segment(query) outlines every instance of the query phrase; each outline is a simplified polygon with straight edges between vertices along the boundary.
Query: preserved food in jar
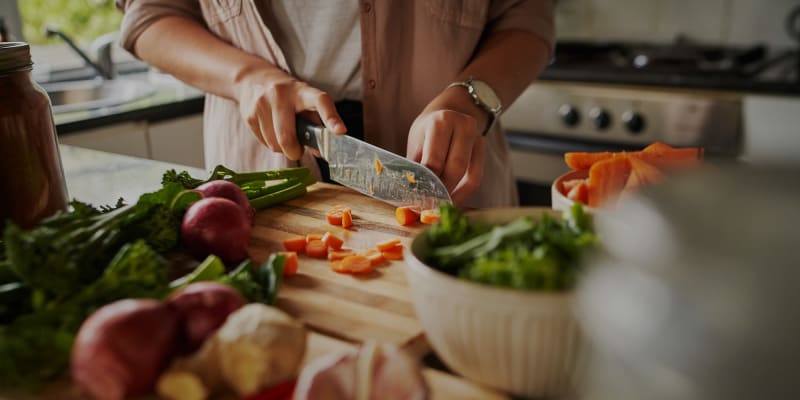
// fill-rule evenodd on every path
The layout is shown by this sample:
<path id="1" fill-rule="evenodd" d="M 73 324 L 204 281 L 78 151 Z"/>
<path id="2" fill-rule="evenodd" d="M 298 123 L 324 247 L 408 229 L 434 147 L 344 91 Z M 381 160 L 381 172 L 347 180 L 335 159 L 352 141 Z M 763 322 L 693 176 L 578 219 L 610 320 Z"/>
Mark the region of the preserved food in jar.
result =
<path id="1" fill-rule="evenodd" d="M 67 195 L 49 99 L 46 93 L 31 78 L 32 63 L 28 44 L 19 42 L 2 42 L 0 46 L 0 229 L 9 220 L 24 228 L 30 228 L 43 218 L 67 207 Z"/>

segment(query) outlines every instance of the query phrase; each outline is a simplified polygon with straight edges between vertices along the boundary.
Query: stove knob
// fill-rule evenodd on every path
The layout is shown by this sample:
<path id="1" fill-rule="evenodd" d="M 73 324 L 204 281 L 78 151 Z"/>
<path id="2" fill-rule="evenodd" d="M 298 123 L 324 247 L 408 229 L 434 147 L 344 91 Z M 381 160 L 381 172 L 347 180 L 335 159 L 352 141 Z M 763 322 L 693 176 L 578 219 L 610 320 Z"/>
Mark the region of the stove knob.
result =
<path id="1" fill-rule="evenodd" d="M 640 113 L 632 111 L 627 111 L 622 114 L 622 120 L 624 124 L 628 131 L 632 134 L 639 134 L 645 129 L 646 125 L 644 117 Z"/>
<path id="2" fill-rule="evenodd" d="M 560 106 L 558 110 L 559 115 L 564 124 L 569 127 L 573 127 L 577 125 L 580 121 L 580 114 L 578 110 L 573 106 L 568 104 L 563 104 L 565 105 Z"/>
<path id="3" fill-rule="evenodd" d="M 605 110 L 601 108 L 594 108 L 589 111 L 589 116 L 597 130 L 605 130 L 610 126 L 611 122 L 611 117 L 609 113 Z"/>

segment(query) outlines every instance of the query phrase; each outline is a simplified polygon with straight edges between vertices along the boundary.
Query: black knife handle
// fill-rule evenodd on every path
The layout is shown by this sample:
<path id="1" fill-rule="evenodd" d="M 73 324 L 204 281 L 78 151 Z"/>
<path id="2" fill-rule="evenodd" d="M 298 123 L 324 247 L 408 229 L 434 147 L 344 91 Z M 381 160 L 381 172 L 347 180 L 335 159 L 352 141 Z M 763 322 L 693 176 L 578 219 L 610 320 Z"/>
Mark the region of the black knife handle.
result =
<path id="1" fill-rule="evenodd" d="M 298 140 L 301 145 L 310 147 L 318 151 L 322 150 L 320 149 L 319 140 L 321 139 L 324 128 L 320 126 L 316 125 L 297 115 L 296 120 L 296 135 Z"/>

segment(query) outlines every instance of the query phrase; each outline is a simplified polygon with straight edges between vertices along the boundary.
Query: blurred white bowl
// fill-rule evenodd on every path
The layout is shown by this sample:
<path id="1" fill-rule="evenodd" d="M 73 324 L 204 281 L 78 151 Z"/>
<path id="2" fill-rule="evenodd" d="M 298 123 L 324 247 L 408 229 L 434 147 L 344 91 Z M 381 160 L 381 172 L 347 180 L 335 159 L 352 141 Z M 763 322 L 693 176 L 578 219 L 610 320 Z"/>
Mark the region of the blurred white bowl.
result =
<path id="1" fill-rule="evenodd" d="M 406 249 L 407 275 L 417 315 L 434 350 L 451 369 L 474 381 L 518 395 L 529 397 L 553 397 L 569 393 L 573 384 L 573 376 L 582 340 L 573 312 L 574 292 L 537 292 L 502 288 L 466 281 L 438 271 L 424 264 L 429 249 L 425 232 L 415 238 L 410 249 Z M 505 223 L 525 214 L 539 219 L 545 212 L 559 218 L 559 213 L 543 208 L 488 209 L 469 214 L 470 218 L 490 223 Z"/>
<path id="2" fill-rule="evenodd" d="M 563 183 L 574 179 L 584 179 L 588 177 L 588 170 L 577 170 L 575 171 L 571 171 L 564 174 L 555 179 L 551 187 L 551 204 L 553 209 L 564 211 L 569 209 L 572 205 L 574 201 L 566 196 L 568 191 L 564 188 Z M 584 204 L 584 209 L 587 210 L 594 210 L 593 209 Z"/>

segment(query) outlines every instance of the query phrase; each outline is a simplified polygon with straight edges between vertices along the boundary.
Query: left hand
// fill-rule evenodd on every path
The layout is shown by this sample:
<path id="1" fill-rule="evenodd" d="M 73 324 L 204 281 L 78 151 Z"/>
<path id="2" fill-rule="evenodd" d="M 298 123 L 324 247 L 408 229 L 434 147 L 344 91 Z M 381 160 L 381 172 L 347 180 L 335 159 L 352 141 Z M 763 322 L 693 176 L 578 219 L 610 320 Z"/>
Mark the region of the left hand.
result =
<path id="1" fill-rule="evenodd" d="M 454 87 L 445 90 L 431 102 L 415 120 L 410 129 L 407 147 L 407 157 L 424 165 L 430 169 L 442 179 L 455 204 L 462 205 L 479 187 L 482 179 L 485 156 L 485 139 L 481 134 L 488 123 L 489 117 L 488 113 L 475 104 L 462 87 Z"/>

